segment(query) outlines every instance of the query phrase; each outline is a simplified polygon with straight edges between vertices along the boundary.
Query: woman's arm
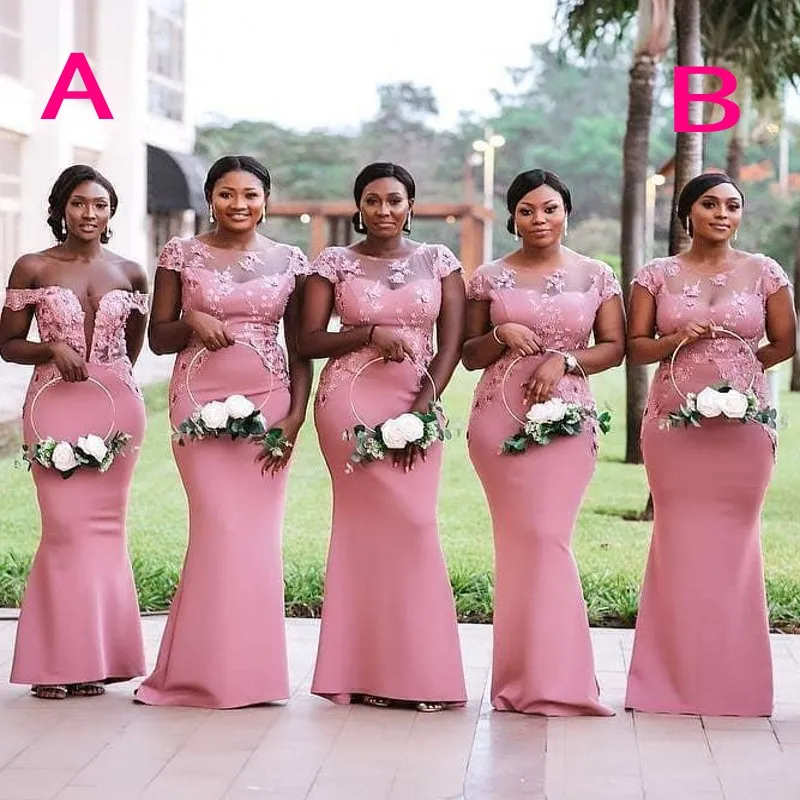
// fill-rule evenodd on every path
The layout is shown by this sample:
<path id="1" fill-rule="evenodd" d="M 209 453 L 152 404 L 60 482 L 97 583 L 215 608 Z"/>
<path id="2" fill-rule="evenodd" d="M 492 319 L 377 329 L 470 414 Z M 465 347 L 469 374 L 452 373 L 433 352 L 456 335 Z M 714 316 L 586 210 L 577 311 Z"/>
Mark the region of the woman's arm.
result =
<path id="1" fill-rule="evenodd" d="M 427 368 L 440 395 L 444 392 L 460 359 L 464 338 L 466 319 L 466 297 L 464 283 L 460 273 L 454 272 L 442 279 L 442 299 L 440 311 L 437 320 L 437 353 Z M 424 380 L 411 411 L 427 412 L 433 399 L 433 389 L 429 381 Z"/>
<path id="2" fill-rule="evenodd" d="M 794 356 L 797 344 L 797 331 L 795 311 L 790 291 L 786 286 L 768 296 L 766 303 L 766 332 L 769 343 L 758 350 L 756 355 L 765 370 Z"/>
<path id="3" fill-rule="evenodd" d="M 138 313 L 132 310 L 128 317 L 125 333 L 127 354 L 131 364 L 135 364 L 141 352 L 147 327 L 147 313 Z M 148 295 L 148 281 L 146 272 L 140 265 L 134 262 L 126 262 L 126 268 L 133 291 L 144 295 Z"/>

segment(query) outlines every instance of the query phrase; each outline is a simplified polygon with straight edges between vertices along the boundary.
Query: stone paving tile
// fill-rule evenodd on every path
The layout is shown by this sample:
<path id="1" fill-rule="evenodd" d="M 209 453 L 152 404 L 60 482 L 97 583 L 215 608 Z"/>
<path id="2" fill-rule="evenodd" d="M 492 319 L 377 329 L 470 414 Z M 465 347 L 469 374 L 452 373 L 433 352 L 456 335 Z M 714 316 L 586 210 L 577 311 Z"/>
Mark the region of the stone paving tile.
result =
<path id="1" fill-rule="evenodd" d="M 32 697 L 27 688 L 7 684 L 16 621 L 0 620 L 0 800 L 410 800 L 770 800 L 800 800 L 800 637 L 775 636 L 776 706 L 771 720 L 632 714 L 624 711 L 625 669 L 632 639 L 632 631 L 592 631 L 603 701 L 616 711 L 616 717 L 547 719 L 492 711 L 488 701 L 491 651 L 491 628 L 460 626 L 469 697 L 468 707 L 435 715 L 396 710 L 336 706 L 308 694 L 318 635 L 317 620 L 288 620 L 292 699 L 285 705 L 228 711 L 142 707 L 131 702 L 136 682 L 109 687 L 106 697 L 45 703 Z M 149 663 L 154 661 L 165 617 L 142 618 Z"/>

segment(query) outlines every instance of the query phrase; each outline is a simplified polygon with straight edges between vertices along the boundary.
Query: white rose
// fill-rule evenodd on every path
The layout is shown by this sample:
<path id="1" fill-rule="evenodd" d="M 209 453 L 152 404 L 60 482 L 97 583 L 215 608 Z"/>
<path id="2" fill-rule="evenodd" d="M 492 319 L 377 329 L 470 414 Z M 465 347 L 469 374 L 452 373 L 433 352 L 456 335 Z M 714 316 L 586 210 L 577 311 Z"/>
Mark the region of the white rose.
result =
<path id="1" fill-rule="evenodd" d="M 94 458 L 99 462 L 102 463 L 108 452 L 105 442 L 101 437 L 95 434 L 90 434 L 85 437 L 80 437 L 77 442 L 77 446 L 86 454 Z"/>
<path id="2" fill-rule="evenodd" d="M 546 403 L 550 408 L 549 415 L 549 422 L 557 422 L 562 420 L 566 414 L 567 410 L 567 405 L 561 398 L 553 398 Z"/>
<path id="3" fill-rule="evenodd" d="M 396 418 L 397 427 L 402 433 L 408 443 L 416 442 L 423 438 L 425 431 L 425 426 L 421 419 L 416 415 L 409 413 L 405 413 Z"/>
<path id="4" fill-rule="evenodd" d="M 398 419 L 388 419 L 381 427 L 381 435 L 384 443 L 388 449 L 402 449 L 407 445 L 408 441 L 404 433 L 402 426 L 399 424 Z"/>
<path id="5" fill-rule="evenodd" d="M 255 408 L 254 403 L 244 396 L 239 394 L 229 396 L 225 402 L 226 409 L 231 418 L 236 419 L 243 419 L 248 417 L 254 412 Z"/>
<path id="6" fill-rule="evenodd" d="M 707 418 L 718 417 L 722 412 L 724 398 L 722 394 L 716 390 L 710 387 L 705 387 L 698 395 L 696 399 L 696 408 L 701 415 Z"/>
<path id="7" fill-rule="evenodd" d="M 200 417 L 204 425 L 210 429 L 224 429 L 228 423 L 229 413 L 225 403 L 217 401 L 211 401 L 203 406 L 200 413 Z"/>
<path id="8" fill-rule="evenodd" d="M 547 403 L 535 403 L 529 410 L 526 415 L 527 420 L 532 423 L 539 423 L 548 422 L 550 418 L 550 409 Z"/>
<path id="9" fill-rule="evenodd" d="M 737 419 L 742 419 L 746 414 L 748 407 L 748 398 L 742 393 L 735 390 L 731 390 L 722 394 L 722 411 L 727 417 Z"/>
<path id="10" fill-rule="evenodd" d="M 53 450 L 52 461 L 54 467 L 61 472 L 66 472 L 78 466 L 78 462 L 76 458 L 72 447 L 70 443 L 65 441 L 60 441 Z"/>

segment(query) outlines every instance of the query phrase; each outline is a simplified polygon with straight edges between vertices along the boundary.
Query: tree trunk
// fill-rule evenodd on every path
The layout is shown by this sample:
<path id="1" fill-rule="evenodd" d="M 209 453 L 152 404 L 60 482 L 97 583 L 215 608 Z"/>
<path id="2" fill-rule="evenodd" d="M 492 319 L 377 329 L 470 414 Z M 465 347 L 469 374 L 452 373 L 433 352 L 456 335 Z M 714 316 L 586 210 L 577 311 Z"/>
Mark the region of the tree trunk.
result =
<path id="1" fill-rule="evenodd" d="M 743 143 L 738 124 L 732 131 L 728 142 L 726 164 L 726 173 L 737 183 L 740 179 L 741 169 L 744 151 Z"/>
<path id="2" fill-rule="evenodd" d="M 677 217 L 677 201 L 684 186 L 689 180 L 702 172 L 702 133 L 676 133 L 675 175 L 672 206 L 673 210 L 670 226 L 670 255 L 678 254 L 689 246 L 690 241 Z M 702 66 L 702 61 L 700 0 L 676 0 L 675 11 L 676 32 L 679 66 Z M 703 108 L 701 102 L 692 102 L 689 108 L 689 121 L 694 124 L 699 124 L 703 118 Z M 693 75 L 691 89 L 692 93 L 699 93 L 702 85 L 701 76 Z"/>
<path id="3" fill-rule="evenodd" d="M 630 72 L 628 113 L 623 151 L 623 183 L 621 217 L 621 247 L 622 288 L 627 305 L 634 275 L 644 262 L 645 252 L 646 186 L 651 121 L 653 106 L 656 60 L 644 52 L 635 56 Z M 641 424 L 648 392 L 648 376 L 646 367 L 626 362 L 626 463 L 642 464 L 640 441 Z"/>
<path id="4" fill-rule="evenodd" d="M 798 231 L 795 244 L 794 265 L 794 302 L 796 311 L 800 314 L 800 226 L 798 226 Z M 794 356 L 792 363 L 792 369 L 790 389 L 793 393 L 800 391 L 800 349 Z"/>

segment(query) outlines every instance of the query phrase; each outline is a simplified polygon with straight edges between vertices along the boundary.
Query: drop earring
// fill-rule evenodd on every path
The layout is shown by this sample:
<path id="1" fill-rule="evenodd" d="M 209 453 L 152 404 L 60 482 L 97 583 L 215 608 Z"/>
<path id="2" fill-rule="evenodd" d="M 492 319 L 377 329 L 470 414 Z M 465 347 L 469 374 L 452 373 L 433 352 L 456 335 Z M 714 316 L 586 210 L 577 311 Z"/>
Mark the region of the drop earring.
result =
<path id="1" fill-rule="evenodd" d="M 357 224 L 356 228 L 359 233 L 365 233 L 366 230 L 361 212 L 358 212 Z"/>
<path id="2" fill-rule="evenodd" d="M 739 229 L 738 228 L 734 231 L 733 236 L 733 241 L 736 241 L 738 238 Z"/>
<path id="3" fill-rule="evenodd" d="M 63 237 L 66 238 L 67 234 L 67 229 L 66 222 L 65 218 L 62 218 L 62 222 L 61 231 Z"/>
<path id="4" fill-rule="evenodd" d="M 519 241 L 520 239 L 519 231 L 516 222 L 514 224 L 514 236 L 516 241 Z"/>
<path id="5" fill-rule="evenodd" d="M 568 217 L 566 217 L 565 220 L 563 230 L 563 238 L 566 239 L 568 234 Z"/>
<path id="6" fill-rule="evenodd" d="M 263 209 L 260 221 L 262 225 L 263 224 L 266 223 L 267 214 L 266 203 L 263 208 Z"/>
<path id="7" fill-rule="evenodd" d="M 403 226 L 402 230 L 408 234 L 412 233 L 411 232 L 412 226 L 412 213 L 413 212 L 409 211 L 407 218 Z"/>
<path id="8" fill-rule="evenodd" d="M 215 219 L 213 211 L 213 207 L 209 203 L 209 213 L 208 218 L 210 223 L 213 224 L 215 221 Z"/>
<path id="9" fill-rule="evenodd" d="M 113 232 L 111 228 L 107 225 L 104 231 L 104 236 L 106 240 L 110 240 L 113 236 Z"/>

